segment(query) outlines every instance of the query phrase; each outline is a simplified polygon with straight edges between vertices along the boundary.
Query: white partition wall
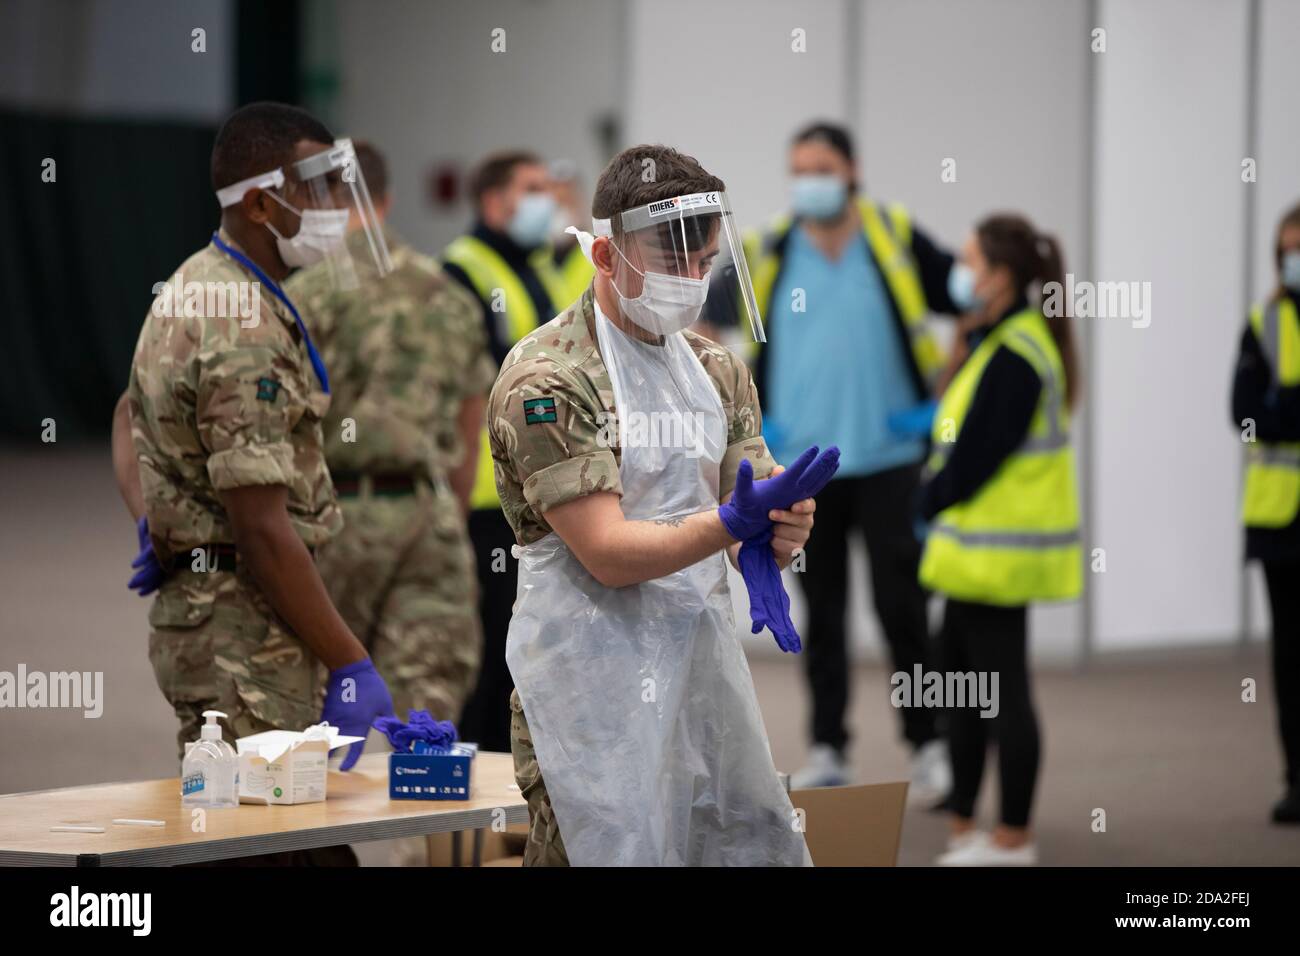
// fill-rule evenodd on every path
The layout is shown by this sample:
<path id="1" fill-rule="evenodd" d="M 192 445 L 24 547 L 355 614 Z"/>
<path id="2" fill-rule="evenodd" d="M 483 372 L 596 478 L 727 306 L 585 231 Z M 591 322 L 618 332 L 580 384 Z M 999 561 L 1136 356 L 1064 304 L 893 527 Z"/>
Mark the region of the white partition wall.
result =
<path id="1" fill-rule="evenodd" d="M 1098 422 L 1093 473 L 1097 484 L 1096 541 L 1106 549 L 1108 570 L 1096 580 L 1098 649 L 1225 641 L 1238 631 L 1240 597 L 1239 530 L 1236 518 L 1239 460 L 1227 412 L 1233 354 L 1241 323 L 1243 232 L 1246 190 L 1240 175 L 1244 154 L 1248 4 L 1206 0 L 1157 0 L 1143 3 L 1102 2 L 1100 22 L 1107 31 L 1108 51 L 1098 58 L 1098 126 L 1096 274 L 1099 279 L 1151 282 L 1152 310 L 1149 328 L 1114 319 L 1097 321 L 1093 402 Z"/>
<path id="2" fill-rule="evenodd" d="M 496 0 L 491 4 L 427 2 L 423 0 L 339 0 L 340 128 L 352 136 L 373 138 L 389 154 L 396 198 L 395 225 L 415 244 L 434 253 L 467 227 L 473 211 L 467 201 L 450 209 L 432 208 L 427 200 L 427 179 L 435 164 L 455 161 L 466 172 L 488 151 L 528 147 L 548 159 L 567 158 L 576 161 L 589 189 L 605 161 L 599 125 L 620 112 L 622 90 L 618 71 L 624 47 L 623 4 L 591 0 Z"/>
<path id="3" fill-rule="evenodd" d="M 756 226 L 785 208 L 786 199 L 786 142 L 795 128 L 815 117 L 845 120 L 846 6 L 841 0 L 709 0 L 631 0 L 628 22 L 627 97 L 627 143 L 660 142 L 681 147 L 726 181 L 736 215 L 744 227 Z"/>
<path id="4" fill-rule="evenodd" d="M 860 21 L 860 116 L 856 118 L 865 159 L 867 183 L 872 193 L 906 202 L 924 225 L 951 242 L 959 241 L 977 218 L 994 210 L 1019 210 L 1060 237 L 1067 252 L 1077 253 L 1083 243 L 1086 216 L 1088 4 L 1063 0 L 987 0 L 963 4 L 949 0 L 870 0 Z M 956 160 L 956 182 L 941 181 L 941 162 Z"/>

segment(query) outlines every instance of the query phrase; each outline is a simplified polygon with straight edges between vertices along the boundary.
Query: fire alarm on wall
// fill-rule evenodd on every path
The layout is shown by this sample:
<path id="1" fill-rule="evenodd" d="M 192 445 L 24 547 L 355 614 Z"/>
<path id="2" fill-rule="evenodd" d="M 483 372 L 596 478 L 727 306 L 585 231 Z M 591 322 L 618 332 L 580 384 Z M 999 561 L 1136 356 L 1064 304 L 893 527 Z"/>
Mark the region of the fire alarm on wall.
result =
<path id="1" fill-rule="evenodd" d="M 460 166 L 452 161 L 434 165 L 429 175 L 428 186 L 430 202 L 436 208 L 448 209 L 455 206 L 460 198 L 462 176 Z"/>

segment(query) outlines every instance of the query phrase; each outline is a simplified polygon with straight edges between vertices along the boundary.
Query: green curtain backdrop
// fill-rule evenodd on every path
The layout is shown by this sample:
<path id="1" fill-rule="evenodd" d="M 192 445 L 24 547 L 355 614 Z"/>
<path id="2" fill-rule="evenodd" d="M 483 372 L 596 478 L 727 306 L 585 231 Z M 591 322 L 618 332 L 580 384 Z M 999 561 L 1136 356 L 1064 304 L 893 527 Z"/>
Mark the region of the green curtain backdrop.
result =
<path id="1" fill-rule="evenodd" d="M 0 442 L 39 443 L 43 419 L 54 418 L 59 441 L 106 436 L 113 406 L 125 385 L 139 328 L 152 301 L 154 283 L 166 280 L 182 261 L 207 242 L 220 217 L 209 181 L 209 158 L 217 124 L 55 115 L 0 107 L 0 315 Z M 269 99 L 295 103 L 301 100 L 301 4 L 295 0 L 239 0 L 236 6 L 236 58 L 231 99 L 237 104 Z M 43 162 L 55 160 L 55 182 L 42 182 Z"/>
<path id="2" fill-rule="evenodd" d="M 209 126 L 68 119 L 0 111 L 0 261 L 0 438 L 20 442 L 39 442 L 43 418 L 56 420 L 59 440 L 107 434 L 114 402 L 124 387 L 137 334 L 152 300 L 152 288 L 204 243 L 217 222 L 217 209 L 209 187 L 208 162 L 215 130 Z M 55 160 L 55 182 L 41 181 L 45 159 Z"/>

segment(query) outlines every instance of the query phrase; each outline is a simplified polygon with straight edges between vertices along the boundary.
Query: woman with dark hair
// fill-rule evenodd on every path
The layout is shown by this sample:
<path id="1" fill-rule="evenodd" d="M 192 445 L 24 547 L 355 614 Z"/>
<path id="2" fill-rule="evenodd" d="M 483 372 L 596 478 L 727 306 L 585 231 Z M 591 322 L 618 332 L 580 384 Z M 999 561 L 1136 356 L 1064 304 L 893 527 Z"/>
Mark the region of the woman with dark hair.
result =
<path id="1" fill-rule="evenodd" d="M 1077 356 L 1063 292 L 1063 264 L 1058 244 L 1019 215 L 995 215 L 981 221 L 950 276 L 950 298 L 967 311 L 954 365 L 935 417 L 927 481 L 920 495 L 920 514 L 928 526 L 920 574 L 921 583 L 947 598 L 940 644 L 946 673 L 974 674 L 994 687 L 994 702 L 947 701 L 954 784 L 948 803 L 953 822 L 948 851 L 939 857 L 940 865 L 1034 865 L 1038 855 L 1028 826 L 1039 761 L 1039 731 L 1032 699 L 1028 658 L 1027 607 L 1031 602 L 1075 599 L 1082 591 L 1082 561 L 1073 452 L 1069 440 L 1070 413 L 1078 394 Z M 973 819 L 989 736 L 997 743 L 1001 795 L 1000 824 L 991 834 L 977 831 Z"/>
<path id="2" fill-rule="evenodd" d="M 1245 559 L 1261 561 L 1267 586 L 1272 622 L 1272 656 L 1279 729 L 1283 748 L 1286 791 L 1271 813 L 1274 823 L 1300 824 L 1300 593 L 1296 586 L 1300 579 L 1300 208 L 1299 204 L 1288 211 L 1278 225 L 1274 252 L 1279 284 L 1266 301 L 1253 307 L 1242 337 L 1234 381 L 1232 404 L 1234 425 L 1240 429 L 1247 456 L 1242 516 L 1246 531 Z"/>

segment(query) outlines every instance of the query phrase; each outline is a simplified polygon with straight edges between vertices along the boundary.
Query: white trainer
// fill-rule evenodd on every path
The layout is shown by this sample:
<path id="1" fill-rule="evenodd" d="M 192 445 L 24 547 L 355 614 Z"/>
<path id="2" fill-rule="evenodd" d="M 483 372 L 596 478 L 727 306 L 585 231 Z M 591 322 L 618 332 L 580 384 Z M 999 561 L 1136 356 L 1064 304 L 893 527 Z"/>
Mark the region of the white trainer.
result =
<path id="1" fill-rule="evenodd" d="M 850 781 L 846 762 L 831 745 L 816 744 L 811 748 L 806 765 L 791 776 L 791 789 L 801 789 L 847 785 Z"/>
<path id="2" fill-rule="evenodd" d="M 985 833 L 973 828 L 959 834 L 950 834 L 946 848 L 949 853 L 965 846 L 981 837 L 988 837 Z"/>
<path id="3" fill-rule="evenodd" d="M 989 835 L 979 831 L 974 838 L 963 842 L 958 846 L 940 855 L 936 860 L 938 866 L 1037 866 L 1037 845 L 1031 842 L 1015 848 L 1004 848 L 994 843 Z"/>
<path id="4" fill-rule="evenodd" d="M 928 742 L 916 751 L 911 760 L 911 781 L 908 794 L 910 802 L 932 804 L 948 796 L 952 788 L 953 778 L 947 743 L 940 738 Z"/>

